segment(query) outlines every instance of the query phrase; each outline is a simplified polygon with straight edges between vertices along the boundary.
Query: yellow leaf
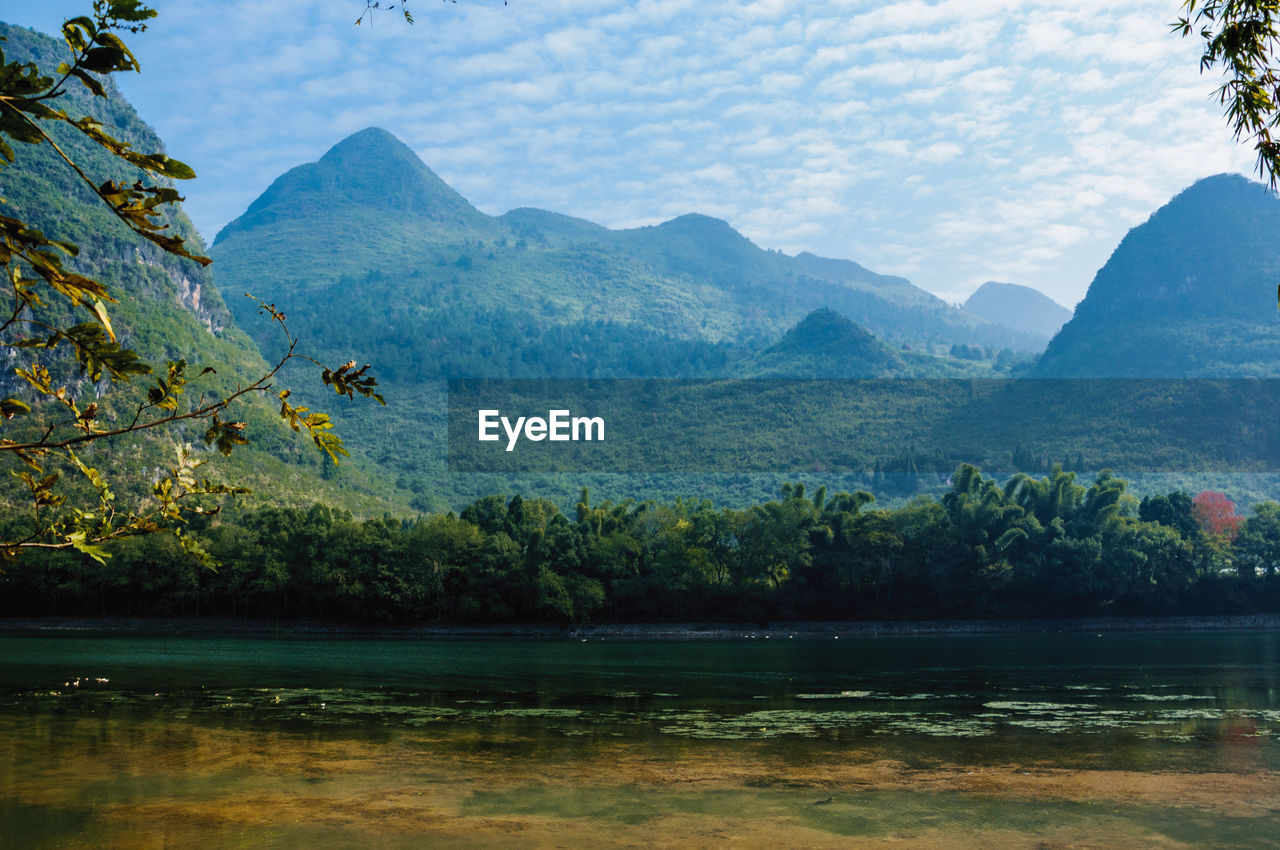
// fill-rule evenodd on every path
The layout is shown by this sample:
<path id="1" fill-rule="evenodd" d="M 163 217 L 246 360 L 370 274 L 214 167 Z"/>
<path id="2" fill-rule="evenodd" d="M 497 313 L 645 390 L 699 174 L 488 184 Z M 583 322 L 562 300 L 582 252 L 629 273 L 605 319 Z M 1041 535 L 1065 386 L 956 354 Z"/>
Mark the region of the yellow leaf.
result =
<path id="1" fill-rule="evenodd" d="M 116 339 L 113 328 L 104 305 L 100 299 L 94 299 L 92 306 L 93 311 L 106 331 L 111 341 L 115 343 Z"/>

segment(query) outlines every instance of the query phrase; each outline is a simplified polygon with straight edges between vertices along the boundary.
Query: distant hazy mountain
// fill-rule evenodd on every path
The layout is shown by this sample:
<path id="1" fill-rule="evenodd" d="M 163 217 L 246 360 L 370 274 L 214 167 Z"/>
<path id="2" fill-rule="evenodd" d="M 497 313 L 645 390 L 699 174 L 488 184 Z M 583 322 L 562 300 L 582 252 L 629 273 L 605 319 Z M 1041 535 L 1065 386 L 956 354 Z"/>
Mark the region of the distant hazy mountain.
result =
<path id="1" fill-rule="evenodd" d="M 1038 364 L 1037 373 L 1046 376 L 1280 376 L 1280 320 L 1276 308 L 1276 286 L 1280 279 L 1280 200 L 1263 186 L 1238 175 L 1219 175 L 1196 182 L 1127 234 L 1095 278 L 1073 317 L 1052 341 Z"/>
<path id="2" fill-rule="evenodd" d="M 962 306 L 963 310 L 984 320 L 1043 337 L 1046 343 L 1072 317 L 1072 312 L 1035 289 L 1017 284 L 988 281 L 972 294 Z"/>
<path id="3" fill-rule="evenodd" d="M 334 216 L 354 233 L 358 234 L 370 224 L 361 212 L 395 213 L 407 219 L 417 219 L 474 231 L 493 227 L 489 219 L 441 180 L 407 148 L 387 132 L 372 127 L 351 136 L 329 150 L 318 162 L 300 165 L 280 176 L 253 202 L 245 213 L 222 229 L 214 240 L 220 242 L 240 232 L 259 230 L 271 225 L 278 229 L 300 220 Z"/>

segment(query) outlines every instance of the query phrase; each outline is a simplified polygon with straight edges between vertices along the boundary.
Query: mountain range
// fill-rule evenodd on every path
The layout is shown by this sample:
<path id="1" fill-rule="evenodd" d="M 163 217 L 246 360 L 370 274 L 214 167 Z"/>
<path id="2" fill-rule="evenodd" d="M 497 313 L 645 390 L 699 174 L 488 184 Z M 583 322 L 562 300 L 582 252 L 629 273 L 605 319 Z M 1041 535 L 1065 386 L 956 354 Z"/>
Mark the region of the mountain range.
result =
<path id="1" fill-rule="evenodd" d="M 577 218 L 527 207 L 488 217 L 442 181 L 408 147 L 383 129 L 369 128 L 342 140 L 317 161 L 288 170 L 217 236 L 210 251 L 223 290 L 251 293 L 286 310 L 292 333 L 321 350 L 324 360 L 373 362 L 390 402 L 387 409 L 341 406 L 332 411 L 344 431 L 366 435 L 362 453 L 373 465 L 394 471 L 398 485 L 417 494 L 416 505 L 433 507 L 446 475 L 443 442 L 444 379 L 462 377 L 580 378 L 804 376 L 844 377 L 998 375 L 1043 347 L 1043 337 L 988 322 L 957 309 L 901 278 L 877 274 L 851 261 L 762 250 L 723 221 L 696 213 L 653 226 L 617 231 Z M 250 332 L 269 359 L 282 351 L 282 337 L 248 299 L 230 299 L 236 322 Z M 468 482 L 477 498 L 510 482 Z M 319 402 L 322 394 L 303 392 L 300 399 Z"/>
<path id="2" fill-rule="evenodd" d="M 861 325 L 891 346 L 944 354 L 956 343 L 1034 353 L 1044 340 L 961 312 L 902 278 L 876 274 L 853 262 L 763 250 L 721 220 L 691 213 L 651 227 L 617 231 L 549 211 L 521 208 L 496 217 L 484 215 L 439 179 L 407 146 L 385 131 L 370 127 L 339 142 L 317 162 L 298 166 L 277 179 L 248 210 L 219 233 L 212 248 L 221 285 L 232 292 L 247 288 L 268 301 L 289 305 L 302 333 L 381 365 L 394 380 L 414 380 L 427 375 L 683 376 L 729 372 L 732 358 L 768 346 L 816 308 L 831 308 Z M 251 305 L 231 302 L 237 318 L 269 351 L 273 344 Z M 297 307 L 306 302 L 326 305 L 319 312 Z"/>
<path id="3" fill-rule="evenodd" d="M 220 387 L 262 374 L 288 346 L 277 328 L 242 291 L 279 306 L 305 350 L 324 362 L 371 362 L 387 392 L 388 408 L 335 404 L 300 372 L 288 375 L 302 401 L 333 412 L 354 450 L 356 461 L 335 474 L 282 431 L 265 400 L 246 409 L 256 447 L 240 454 L 237 468 L 264 497 L 280 501 L 319 498 L 357 510 L 439 507 L 460 501 L 444 483 L 444 379 L 457 377 L 680 378 L 767 377 L 1107 377 L 1274 376 L 1280 373 L 1280 343 L 1271 291 L 1280 277 L 1280 200 L 1260 185 L 1233 174 L 1204 179 L 1181 193 L 1123 239 L 1073 314 L 1028 287 L 987 282 L 959 310 L 899 277 L 877 274 L 852 261 L 763 250 L 722 220 L 691 213 L 654 226 L 617 230 L 559 213 L 524 207 L 493 217 L 475 208 L 389 132 L 371 127 L 342 140 L 318 160 L 290 169 L 219 233 L 209 250 L 216 274 L 138 243 L 42 148 L 23 149 L 19 167 L 0 169 L 0 194 L 13 209 L 82 245 L 81 268 L 106 280 L 123 297 L 113 316 L 125 341 L 152 362 L 182 355 L 195 364 L 218 363 Z M 161 142 L 113 89 L 110 101 L 72 93 L 72 108 L 92 114 L 139 149 L 162 150 Z M 60 60 L 61 43 L 28 30 L 2 25 L 6 54 L 50 65 Z M 116 176 L 113 165 L 73 138 L 62 139 L 95 175 Z M 155 466 L 168 446 L 144 439 L 135 449 L 140 464 Z M 200 243 L 180 210 L 170 219 L 174 230 Z M 477 480 L 466 496 L 485 495 L 493 482 Z"/>

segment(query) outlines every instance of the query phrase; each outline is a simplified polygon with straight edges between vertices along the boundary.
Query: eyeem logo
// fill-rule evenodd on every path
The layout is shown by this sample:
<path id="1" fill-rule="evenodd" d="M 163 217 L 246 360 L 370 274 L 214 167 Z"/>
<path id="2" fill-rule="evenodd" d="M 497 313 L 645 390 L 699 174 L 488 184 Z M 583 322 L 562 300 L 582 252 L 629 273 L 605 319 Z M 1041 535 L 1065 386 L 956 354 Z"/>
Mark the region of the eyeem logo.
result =
<path id="1" fill-rule="evenodd" d="M 547 417 L 519 417 L 513 422 L 496 409 L 483 409 L 478 411 L 478 441 L 500 441 L 499 427 L 505 432 L 507 439 L 506 451 L 511 452 L 522 435 L 526 439 L 533 441 L 603 441 L 605 424 L 602 417 L 574 417 L 568 409 L 550 410 Z"/>

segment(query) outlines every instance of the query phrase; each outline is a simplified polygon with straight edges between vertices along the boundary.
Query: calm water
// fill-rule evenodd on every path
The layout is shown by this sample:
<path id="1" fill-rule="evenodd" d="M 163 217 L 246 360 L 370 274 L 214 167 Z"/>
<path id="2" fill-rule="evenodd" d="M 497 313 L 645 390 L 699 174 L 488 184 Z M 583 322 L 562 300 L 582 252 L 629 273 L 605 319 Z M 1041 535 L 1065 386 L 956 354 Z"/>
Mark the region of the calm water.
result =
<path id="1" fill-rule="evenodd" d="M 1280 633 L 1254 633 L 1051 635 L 708 641 L 263 640 L 259 639 L 71 636 L 0 637 L 0 847 L 307 847 L 636 846 L 1280 847 Z"/>

